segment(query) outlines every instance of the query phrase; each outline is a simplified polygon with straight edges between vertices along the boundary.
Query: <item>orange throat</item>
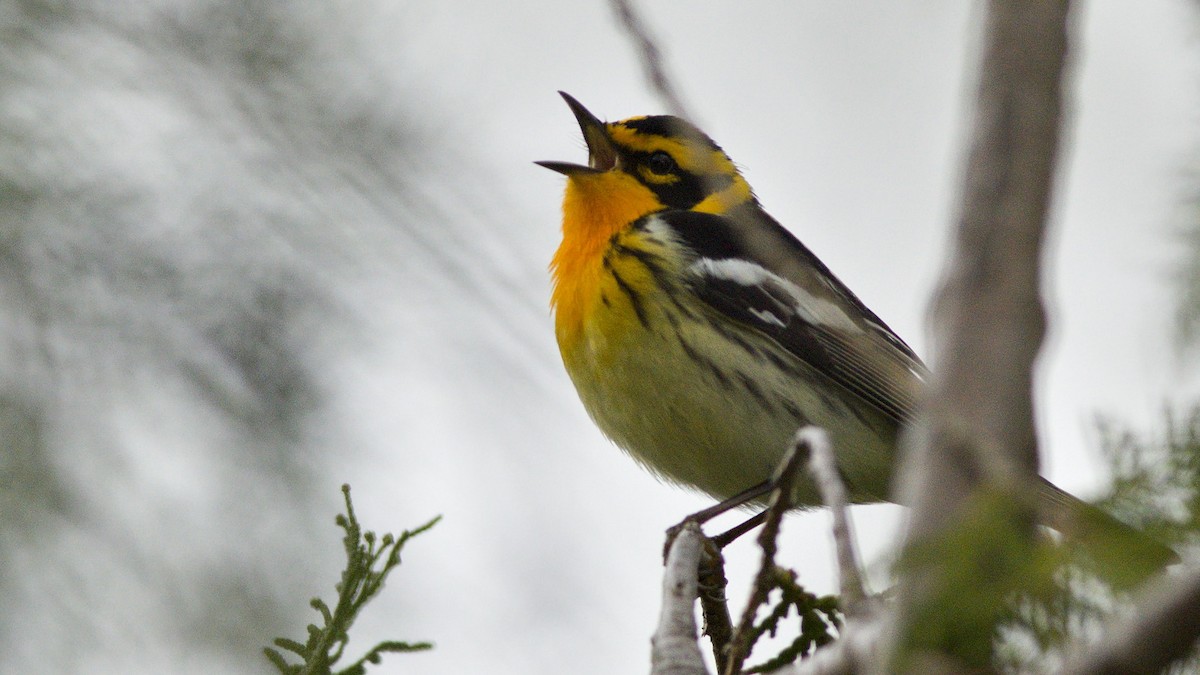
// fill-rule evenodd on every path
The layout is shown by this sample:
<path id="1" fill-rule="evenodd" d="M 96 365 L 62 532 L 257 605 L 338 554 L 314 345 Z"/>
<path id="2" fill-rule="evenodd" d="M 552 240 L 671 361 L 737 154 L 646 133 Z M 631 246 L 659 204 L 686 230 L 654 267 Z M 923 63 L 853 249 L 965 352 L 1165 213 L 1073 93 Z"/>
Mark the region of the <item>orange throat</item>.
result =
<path id="1" fill-rule="evenodd" d="M 562 241 L 550 264 L 553 284 L 551 307 L 555 315 L 556 332 L 560 346 L 564 350 L 573 347 L 581 336 L 587 319 L 600 299 L 604 257 L 614 237 L 639 218 L 664 208 L 654 193 L 631 176 L 618 169 L 602 173 L 580 173 L 568 177 L 563 206 Z"/>

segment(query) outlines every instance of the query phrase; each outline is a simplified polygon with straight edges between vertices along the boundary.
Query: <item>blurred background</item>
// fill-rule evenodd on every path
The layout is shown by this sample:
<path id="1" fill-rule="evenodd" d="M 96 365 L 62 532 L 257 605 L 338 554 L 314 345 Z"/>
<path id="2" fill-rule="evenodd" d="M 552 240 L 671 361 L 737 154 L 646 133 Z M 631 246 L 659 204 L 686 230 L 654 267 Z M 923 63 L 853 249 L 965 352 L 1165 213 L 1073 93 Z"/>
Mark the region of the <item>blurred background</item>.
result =
<path id="1" fill-rule="evenodd" d="M 562 178 L 531 163 L 585 158 L 575 121 L 554 90 L 566 90 L 608 120 L 662 111 L 607 3 L 358 0 L 306 5 L 276 0 L 11 0 L 0 6 L 0 606 L 0 671 L 18 673 L 270 673 L 260 648 L 279 635 L 302 639 L 315 594 L 330 599 L 341 564 L 339 485 L 349 482 L 364 526 L 394 532 L 445 514 L 437 528 L 408 544 L 404 562 L 352 635 L 351 652 L 387 638 L 435 641 L 433 652 L 391 656 L 372 672 L 483 673 L 633 672 L 645 670 L 658 603 L 662 530 L 709 501 L 657 482 L 606 442 L 588 421 L 559 363 L 549 312 L 546 265 L 557 243 Z M 923 354 L 925 308 L 941 267 L 954 201 L 978 36 L 978 7 L 958 0 L 847 3 L 648 0 L 639 4 L 698 123 L 738 161 L 764 205 Z M 1150 430 L 1168 405 L 1192 400 L 1198 390 L 1194 355 L 1177 342 L 1182 270 L 1194 259 L 1199 55 L 1196 7 L 1183 0 L 1078 4 L 1071 114 L 1046 272 L 1053 325 L 1038 380 L 1046 475 L 1085 498 L 1104 486 L 1093 421 L 1098 413 Z M 821 511 L 794 515 L 783 532 L 788 559 L 814 591 L 833 591 L 827 517 Z M 899 518 L 897 506 L 869 506 L 854 510 L 861 545 L 881 571 Z M 757 553 L 748 543 L 733 553 L 731 594 L 742 597 Z"/>

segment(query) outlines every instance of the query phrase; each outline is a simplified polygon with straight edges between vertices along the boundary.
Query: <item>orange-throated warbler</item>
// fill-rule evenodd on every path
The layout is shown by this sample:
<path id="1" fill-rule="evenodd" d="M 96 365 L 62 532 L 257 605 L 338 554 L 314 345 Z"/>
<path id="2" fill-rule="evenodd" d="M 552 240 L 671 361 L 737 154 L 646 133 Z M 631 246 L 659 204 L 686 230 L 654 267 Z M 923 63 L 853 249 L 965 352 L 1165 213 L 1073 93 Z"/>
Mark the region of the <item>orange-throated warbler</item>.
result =
<path id="1" fill-rule="evenodd" d="M 537 162 L 566 176 L 561 243 L 551 262 L 556 335 L 563 361 L 587 411 L 603 433 L 656 475 L 724 499 L 743 494 L 749 500 L 761 497 L 791 438 L 802 424 L 818 425 L 829 432 L 850 497 L 858 503 L 888 501 L 899 429 L 911 420 L 926 371 L 919 357 L 806 247 L 763 210 L 746 180 L 721 148 L 692 124 L 673 116 L 645 116 L 605 124 L 570 96 L 560 91 L 578 121 L 589 151 L 589 163 Z M 1042 479 L 1038 487 L 1043 522 L 1068 530 L 1066 516 L 1082 514 L 1108 531 L 1144 537 Z M 798 506 L 820 505 L 815 485 L 802 477 L 791 497 Z M 1165 560 L 1174 554 L 1157 542 L 1145 542 Z"/>

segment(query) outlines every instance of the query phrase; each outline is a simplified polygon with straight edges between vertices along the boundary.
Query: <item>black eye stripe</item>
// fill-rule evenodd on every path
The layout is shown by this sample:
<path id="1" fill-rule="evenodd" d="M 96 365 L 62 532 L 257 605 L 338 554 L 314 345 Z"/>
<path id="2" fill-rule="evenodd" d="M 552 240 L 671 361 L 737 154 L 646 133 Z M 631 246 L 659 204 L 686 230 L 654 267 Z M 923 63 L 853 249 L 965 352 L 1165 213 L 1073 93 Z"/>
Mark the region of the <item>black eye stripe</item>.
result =
<path id="1" fill-rule="evenodd" d="M 699 176 L 678 165 L 668 151 L 646 151 L 623 148 L 621 152 L 623 168 L 656 194 L 661 202 L 668 207 L 678 209 L 688 209 L 701 201 L 711 194 L 728 188 L 734 181 L 734 175 L 727 173 L 716 173 L 705 176 Z M 651 165 L 652 157 L 661 153 L 669 159 L 672 165 L 669 170 L 659 173 Z M 674 180 L 667 182 L 653 181 L 647 174 L 662 176 L 675 176 Z"/>

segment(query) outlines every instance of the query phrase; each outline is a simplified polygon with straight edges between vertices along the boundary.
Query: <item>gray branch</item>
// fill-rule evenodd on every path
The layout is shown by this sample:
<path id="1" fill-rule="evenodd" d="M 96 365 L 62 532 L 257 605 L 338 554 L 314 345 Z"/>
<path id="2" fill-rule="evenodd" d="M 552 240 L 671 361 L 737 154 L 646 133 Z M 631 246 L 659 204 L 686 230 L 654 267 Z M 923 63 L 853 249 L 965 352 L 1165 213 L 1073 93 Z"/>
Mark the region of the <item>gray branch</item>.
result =
<path id="1" fill-rule="evenodd" d="M 830 509 L 832 517 L 832 532 L 835 542 L 840 580 L 841 603 L 848 617 L 861 613 L 867 596 L 860 574 L 861 565 L 854 543 L 848 508 L 848 493 L 839 471 L 830 439 L 826 430 L 812 426 L 806 426 L 798 431 L 794 441 L 796 446 L 809 448 L 809 467 L 824 502 Z"/>
<path id="2" fill-rule="evenodd" d="M 698 575 L 703 535 L 698 524 L 689 521 L 678 533 L 669 550 L 663 581 L 663 603 L 658 626 L 652 640 L 651 675 L 709 675 L 702 658 L 693 610 L 698 594 Z"/>

